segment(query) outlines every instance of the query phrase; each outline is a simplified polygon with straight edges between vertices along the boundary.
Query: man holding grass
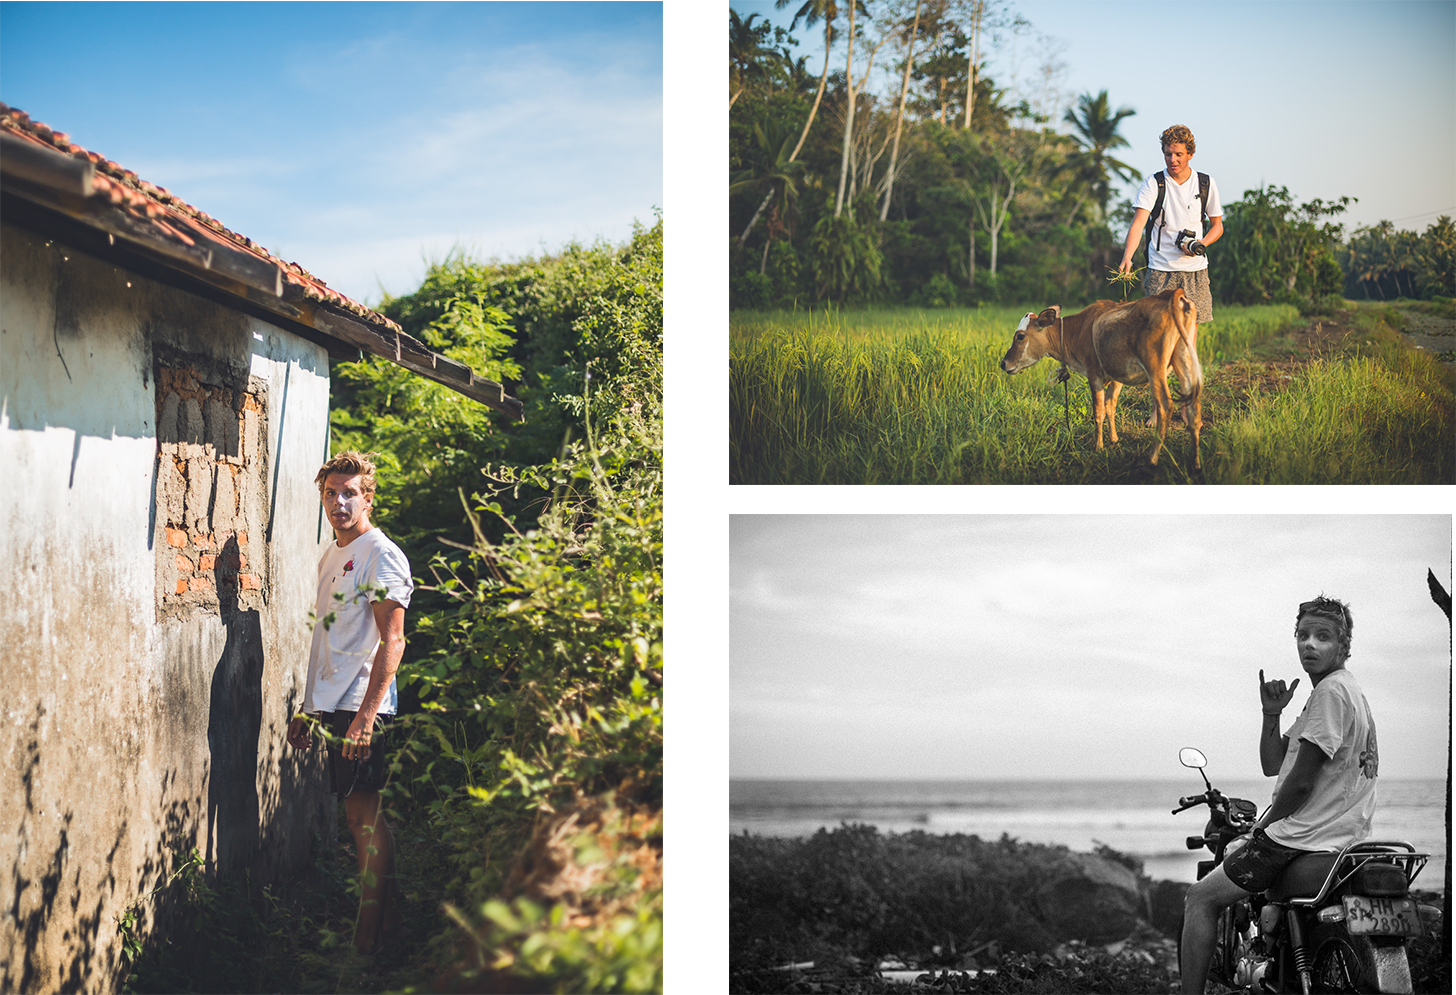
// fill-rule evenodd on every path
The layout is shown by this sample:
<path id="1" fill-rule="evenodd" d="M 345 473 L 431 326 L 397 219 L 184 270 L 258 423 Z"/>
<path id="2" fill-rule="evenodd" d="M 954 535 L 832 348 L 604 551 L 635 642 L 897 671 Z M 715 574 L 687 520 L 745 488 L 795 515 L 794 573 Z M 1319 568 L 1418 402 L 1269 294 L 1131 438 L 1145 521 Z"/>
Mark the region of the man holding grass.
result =
<path id="1" fill-rule="evenodd" d="M 1207 323 L 1214 318 L 1207 256 L 1197 251 L 1197 245 L 1207 248 L 1223 235 L 1222 209 L 1215 180 L 1208 178 L 1205 204 L 1200 196 L 1200 181 L 1190 165 L 1196 145 L 1192 132 L 1184 125 L 1174 125 L 1163 132 L 1160 138 L 1166 169 L 1145 179 L 1134 200 L 1135 213 L 1125 241 L 1125 252 L 1118 272 L 1131 273 L 1133 257 L 1146 229 L 1148 236 L 1148 265 L 1143 278 L 1144 296 L 1154 296 L 1166 290 L 1182 286 L 1189 301 L 1195 305 L 1197 323 Z M 1196 238 L 1178 240 L 1180 232 L 1192 230 Z M 1210 223 L 1206 233 L 1202 224 L 1205 212 Z M 1163 177 L 1161 204 L 1159 204 L 1159 177 Z"/>
<path id="2" fill-rule="evenodd" d="M 389 721 L 397 711 L 395 675 L 404 649 L 404 615 L 413 587 L 409 564 L 403 552 L 369 521 L 376 485 L 374 463 L 352 450 L 329 459 L 316 476 L 324 509 L 337 536 L 320 557 L 314 631 L 302 713 L 291 720 L 287 740 L 296 749 L 310 749 L 314 724 L 325 729 L 331 790 L 342 798 L 349 829 L 354 839 L 362 882 L 361 907 L 353 945 L 362 955 L 378 952 L 385 935 L 398 929 L 400 916 L 393 837 L 382 810 L 380 793 L 387 779 Z"/>

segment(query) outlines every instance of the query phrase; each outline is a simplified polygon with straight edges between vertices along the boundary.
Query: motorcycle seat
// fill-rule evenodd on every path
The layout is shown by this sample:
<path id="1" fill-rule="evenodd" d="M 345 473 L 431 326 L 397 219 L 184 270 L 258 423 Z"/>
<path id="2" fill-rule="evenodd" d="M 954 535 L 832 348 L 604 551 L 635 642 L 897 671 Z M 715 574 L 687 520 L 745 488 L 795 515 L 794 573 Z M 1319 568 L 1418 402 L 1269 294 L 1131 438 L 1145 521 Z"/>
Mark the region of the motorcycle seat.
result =
<path id="1" fill-rule="evenodd" d="M 1336 851 L 1310 853 L 1298 857 L 1289 864 L 1266 892 L 1266 897 L 1272 901 L 1283 901 L 1294 898 L 1311 898 L 1316 896 L 1327 878 L 1339 855 Z"/>

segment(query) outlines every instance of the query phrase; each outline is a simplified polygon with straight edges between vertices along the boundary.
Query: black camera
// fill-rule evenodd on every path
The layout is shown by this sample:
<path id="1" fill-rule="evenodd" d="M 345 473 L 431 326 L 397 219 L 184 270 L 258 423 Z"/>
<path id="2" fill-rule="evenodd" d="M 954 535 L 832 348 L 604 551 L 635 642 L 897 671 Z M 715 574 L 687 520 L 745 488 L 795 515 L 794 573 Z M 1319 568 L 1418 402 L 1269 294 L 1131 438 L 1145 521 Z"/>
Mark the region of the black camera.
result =
<path id="1" fill-rule="evenodd" d="M 1179 248 L 1185 248 L 1194 255 L 1202 256 L 1206 254 L 1206 247 L 1198 238 L 1196 233 L 1190 229 L 1184 229 L 1176 236 L 1175 243 Z"/>

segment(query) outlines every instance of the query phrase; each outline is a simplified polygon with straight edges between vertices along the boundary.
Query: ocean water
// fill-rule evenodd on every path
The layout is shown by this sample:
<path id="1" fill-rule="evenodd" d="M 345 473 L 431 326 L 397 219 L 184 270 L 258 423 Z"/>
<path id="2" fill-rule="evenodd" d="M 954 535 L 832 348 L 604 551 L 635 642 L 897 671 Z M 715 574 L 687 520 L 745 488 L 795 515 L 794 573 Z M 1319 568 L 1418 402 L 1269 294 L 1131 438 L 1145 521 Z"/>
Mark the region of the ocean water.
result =
<path id="1" fill-rule="evenodd" d="M 1102 843 L 1143 860 L 1146 872 L 1154 878 L 1191 882 L 1196 880 L 1196 863 L 1209 856 L 1207 849 L 1186 850 L 1185 837 L 1201 834 L 1209 811 L 1203 805 L 1172 816 L 1180 796 L 1202 793 L 1203 783 L 1192 770 L 1190 778 L 1150 781 L 803 781 L 734 780 L 730 782 L 730 831 L 774 836 L 803 836 L 844 823 L 868 823 L 885 832 L 965 833 L 998 840 L 1004 833 L 1025 842 L 1063 845 L 1085 852 Z M 1441 780 L 1380 780 L 1373 838 L 1405 840 L 1431 856 L 1415 883 L 1416 888 L 1442 890 L 1446 860 L 1445 783 Z M 1270 800 L 1274 779 L 1251 782 L 1215 782 L 1226 795 L 1253 800 L 1262 812 Z"/>

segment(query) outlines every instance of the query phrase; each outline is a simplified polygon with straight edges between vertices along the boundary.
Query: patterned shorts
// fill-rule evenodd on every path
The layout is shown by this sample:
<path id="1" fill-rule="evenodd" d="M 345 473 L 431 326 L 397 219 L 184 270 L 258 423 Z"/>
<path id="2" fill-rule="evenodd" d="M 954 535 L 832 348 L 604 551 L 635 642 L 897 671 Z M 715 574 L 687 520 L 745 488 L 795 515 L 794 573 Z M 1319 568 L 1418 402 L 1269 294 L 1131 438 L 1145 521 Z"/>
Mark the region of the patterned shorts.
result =
<path id="1" fill-rule="evenodd" d="M 1200 324 L 1211 322 L 1213 318 L 1213 306 L 1208 268 L 1192 271 L 1166 271 L 1150 269 L 1144 270 L 1143 285 L 1144 296 L 1154 296 L 1166 290 L 1181 287 L 1196 310 L 1196 321 Z"/>
<path id="2" fill-rule="evenodd" d="M 1224 871 L 1230 880 L 1241 888 L 1252 893 L 1261 892 L 1269 888 L 1288 864 L 1308 851 L 1286 847 L 1269 838 L 1262 829 L 1256 829 L 1249 838 L 1247 844 L 1234 853 L 1227 856 L 1223 864 Z"/>

